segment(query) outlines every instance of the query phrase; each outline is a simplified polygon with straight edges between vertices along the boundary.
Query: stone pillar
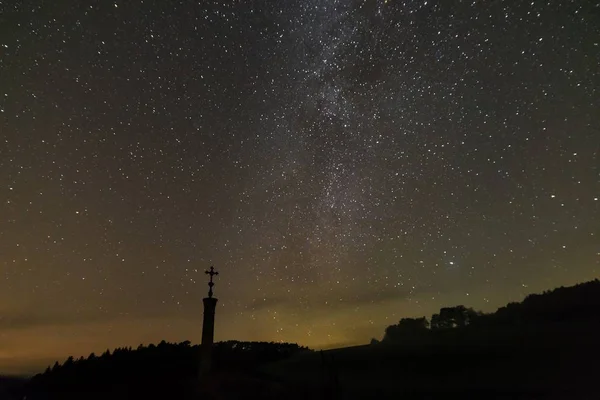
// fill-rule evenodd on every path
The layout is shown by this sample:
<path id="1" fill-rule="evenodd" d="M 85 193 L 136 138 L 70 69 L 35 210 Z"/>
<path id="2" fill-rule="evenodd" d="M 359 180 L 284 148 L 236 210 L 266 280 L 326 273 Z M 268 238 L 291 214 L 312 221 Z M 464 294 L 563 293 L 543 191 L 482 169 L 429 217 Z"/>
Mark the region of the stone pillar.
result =
<path id="1" fill-rule="evenodd" d="M 201 347 L 200 358 L 200 370 L 199 372 L 201 376 L 207 374 L 211 369 L 211 355 L 214 338 L 214 323 L 217 300 L 216 298 L 208 297 L 203 299 L 204 307 L 203 323 Z"/>

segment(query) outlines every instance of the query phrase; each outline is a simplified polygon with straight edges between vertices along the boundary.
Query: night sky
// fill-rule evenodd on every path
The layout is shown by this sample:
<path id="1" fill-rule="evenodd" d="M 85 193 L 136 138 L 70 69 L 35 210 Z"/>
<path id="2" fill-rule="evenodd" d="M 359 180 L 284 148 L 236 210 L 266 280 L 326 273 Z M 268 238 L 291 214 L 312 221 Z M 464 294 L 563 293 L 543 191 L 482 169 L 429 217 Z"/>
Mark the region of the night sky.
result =
<path id="1" fill-rule="evenodd" d="M 216 280 L 216 339 L 287 341 L 320 348 L 366 343 L 403 317 L 429 315 L 441 307 L 462 304 L 488 312 L 531 293 L 596 278 L 600 271 L 600 9 L 595 1 L 270 0 L 240 1 L 8 1 L 0 2 L 0 373 L 37 372 L 56 359 L 102 352 L 108 348 L 171 341 L 201 341 L 202 299 L 207 293 L 205 269 L 213 265 L 220 273 Z"/>

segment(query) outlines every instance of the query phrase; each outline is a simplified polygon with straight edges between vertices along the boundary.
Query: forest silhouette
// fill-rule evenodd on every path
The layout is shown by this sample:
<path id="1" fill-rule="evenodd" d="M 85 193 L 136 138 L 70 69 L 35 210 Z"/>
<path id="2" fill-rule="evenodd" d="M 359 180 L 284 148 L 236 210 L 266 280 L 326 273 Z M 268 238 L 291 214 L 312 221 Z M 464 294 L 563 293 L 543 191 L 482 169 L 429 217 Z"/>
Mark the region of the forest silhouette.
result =
<path id="1" fill-rule="evenodd" d="M 69 357 L 62 363 L 57 362 L 25 383 L 5 385 L 0 391 L 7 398 L 47 399 L 162 398 L 196 399 L 265 398 L 398 398 L 439 398 L 451 395 L 491 398 L 506 396 L 524 398 L 583 398 L 596 391 L 595 378 L 600 370 L 596 360 L 600 353 L 597 342 L 600 332 L 600 281 L 596 280 L 527 296 L 522 302 L 509 304 L 493 313 L 485 314 L 461 305 L 443 308 L 429 318 L 403 318 L 397 324 L 387 327 L 381 341 L 374 339 L 370 345 L 316 352 L 296 344 L 230 341 L 216 343 L 213 348 L 213 372 L 202 379 L 198 379 L 199 347 L 188 341 L 117 349 L 84 358 Z"/>
<path id="2" fill-rule="evenodd" d="M 500 308 L 495 313 L 485 314 L 462 305 L 441 308 L 439 313 L 433 314 L 429 321 L 426 317 L 416 318 L 402 318 L 397 325 L 388 326 L 385 331 L 384 342 L 391 343 L 417 339 L 424 340 L 429 336 L 439 340 L 445 334 L 458 335 L 476 335 L 483 338 L 497 335 L 501 333 L 505 335 L 531 333 L 541 328 L 548 334 L 557 329 L 568 328 L 573 324 L 578 324 L 590 322 L 597 322 L 600 316 L 600 281 L 597 279 L 570 287 L 560 287 L 542 294 L 530 294 L 521 303 L 514 302 Z"/>

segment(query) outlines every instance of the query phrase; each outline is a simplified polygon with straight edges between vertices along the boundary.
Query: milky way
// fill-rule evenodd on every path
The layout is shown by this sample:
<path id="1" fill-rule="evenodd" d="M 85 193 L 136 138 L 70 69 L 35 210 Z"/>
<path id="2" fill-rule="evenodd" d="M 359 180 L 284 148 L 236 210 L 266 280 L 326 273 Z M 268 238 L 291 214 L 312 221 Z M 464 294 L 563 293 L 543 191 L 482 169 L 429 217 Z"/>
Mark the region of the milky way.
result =
<path id="1" fill-rule="evenodd" d="M 199 342 L 202 299 L 207 292 L 204 270 L 213 264 L 220 272 L 214 291 L 218 299 L 216 339 L 288 341 L 319 348 L 365 343 L 402 317 L 429 315 L 442 306 L 461 304 L 488 311 L 533 292 L 596 278 L 600 269 L 600 76 L 600 8 L 591 1 L 329 1 L 77 2 L 16 1 L 0 3 L 0 343 L 0 372 L 35 371 L 58 359 L 160 340 Z"/>

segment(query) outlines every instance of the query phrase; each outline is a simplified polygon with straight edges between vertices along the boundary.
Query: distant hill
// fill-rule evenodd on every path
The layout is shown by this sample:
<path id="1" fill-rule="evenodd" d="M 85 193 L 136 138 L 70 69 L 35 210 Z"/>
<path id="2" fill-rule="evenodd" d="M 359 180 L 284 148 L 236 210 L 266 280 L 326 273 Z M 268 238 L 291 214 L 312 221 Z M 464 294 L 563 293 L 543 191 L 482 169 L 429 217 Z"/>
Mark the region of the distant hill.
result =
<path id="1" fill-rule="evenodd" d="M 111 352 L 109 350 L 98 356 L 92 353 L 89 357 L 77 359 L 70 357 L 61 364 L 57 362 L 43 373 L 33 377 L 27 387 L 28 399 L 47 398 L 67 399 L 84 397 L 88 399 L 123 398 L 188 398 L 196 389 L 197 376 L 199 361 L 199 346 L 192 346 L 189 341 L 178 343 L 168 343 L 163 341 L 157 345 L 140 346 L 136 349 L 128 348 L 118 348 Z M 216 343 L 213 348 L 213 362 L 215 374 L 239 376 L 248 376 L 257 366 L 282 360 L 298 353 L 310 351 L 308 348 L 288 343 L 227 341 Z M 253 385 L 257 385 L 259 380 L 254 378 Z"/>
<path id="2" fill-rule="evenodd" d="M 600 357 L 600 349 L 596 342 L 600 331 L 597 325 L 590 335 L 581 337 L 577 331 L 571 335 L 563 335 L 560 341 L 537 341 L 534 336 L 523 340 L 501 340 L 472 342 L 467 340 L 445 340 L 433 344 L 424 342 L 388 345 L 384 344 L 359 346 L 298 355 L 289 359 L 265 366 L 265 373 L 274 376 L 290 387 L 295 387 L 297 392 L 305 393 L 305 398 L 314 398 L 309 393 L 322 393 L 326 391 L 332 395 L 317 398 L 367 399 L 561 399 L 598 399 L 597 378 L 600 374 L 600 367 L 596 362 Z"/>
<path id="3" fill-rule="evenodd" d="M 561 287 L 538 294 L 528 295 L 521 303 L 510 303 L 506 306 L 498 309 L 494 314 L 482 315 L 481 324 L 496 326 L 503 325 L 525 325 L 577 321 L 584 321 L 591 318 L 597 318 L 600 314 L 600 280 L 597 279 L 569 287 Z"/>
<path id="4" fill-rule="evenodd" d="M 510 335 L 517 335 L 536 332 L 542 330 L 549 334 L 556 334 L 562 331 L 572 331 L 576 327 L 600 321 L 600 281 L 598 279 L 568 287 L 561 287 L 539 294 L 528 295 L 522 302 L 509 304 L 490 314 L 485 314 L 461 305 L 443 308 L 429 319 L 425 317 L 401 319 L 399 323 L 386 328 L 383 343 L 396 343 L 420 341 L 436 341 L 446 337 L 464 337 L 470 340 L 477 336 L 481 339 L 487 339 L 495 334 Z"/>
<path id="5" fill-rule="evenodd" d="M 322 398 L 360 399 L 364 398 L 387 399 L 507 398 L 532 399 L 598 399 L 597 378 L 600 374 L 600 347 L 597 342 L 600 335 L 600 281 L 594 281 L 529 296 L 519 303 L 512 303 L 490 314 L 484 314 L 463 306 L 445 307 L 430 318 L 406 318 L 387 328 L 383 342 L 369 345 L 303 354 L 265 366 L 266 372 L 305 392 L 330 393 Z"/>

